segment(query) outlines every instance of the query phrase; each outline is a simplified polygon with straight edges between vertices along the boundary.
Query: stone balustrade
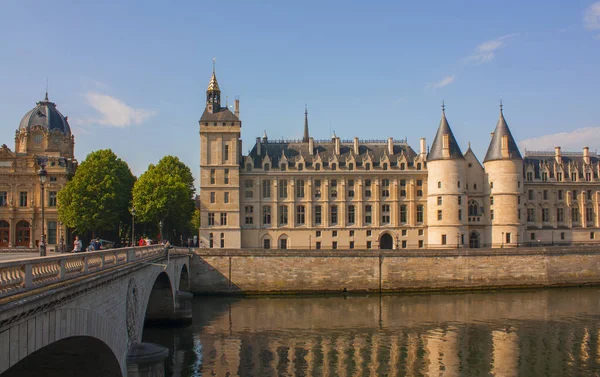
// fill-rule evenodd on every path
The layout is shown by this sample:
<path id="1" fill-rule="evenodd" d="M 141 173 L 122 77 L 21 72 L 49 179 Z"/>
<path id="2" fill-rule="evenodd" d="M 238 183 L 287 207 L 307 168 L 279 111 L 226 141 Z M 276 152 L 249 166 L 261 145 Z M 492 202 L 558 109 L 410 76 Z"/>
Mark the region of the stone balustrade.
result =
<path id="1" fill-rule="evenodd" d="M 63 255 L 22 260 L 17 260 L 0 263 L 0 298 L 5 297 L 50 285 L 96 272 L 110 269 L 116 266 L 124 265 L 128 263 L 148 260 L 165 255 L 166 251 L 160 244 L 153 246 L 111 249 L 93 252 L 70 253 Z"/>

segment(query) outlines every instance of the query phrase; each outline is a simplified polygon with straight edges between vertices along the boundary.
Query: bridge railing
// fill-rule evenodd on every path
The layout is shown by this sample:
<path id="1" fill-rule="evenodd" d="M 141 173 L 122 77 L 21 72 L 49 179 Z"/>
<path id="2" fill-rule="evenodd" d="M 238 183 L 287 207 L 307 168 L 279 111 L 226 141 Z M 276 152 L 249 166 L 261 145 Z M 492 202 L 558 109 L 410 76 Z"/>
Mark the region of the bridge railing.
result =
<path id="1" fill-rule="evenodd" d="M 35 289 L 48 285 L 64 281 L 129 263 L 138 261 L 142 261 L 166 254 L 164 247 L 160 245 L 143 247 L 111 249 L 102 251 L 74 253 L 58 256 L 9 261 L 0 263 L 0 298 Z"/>

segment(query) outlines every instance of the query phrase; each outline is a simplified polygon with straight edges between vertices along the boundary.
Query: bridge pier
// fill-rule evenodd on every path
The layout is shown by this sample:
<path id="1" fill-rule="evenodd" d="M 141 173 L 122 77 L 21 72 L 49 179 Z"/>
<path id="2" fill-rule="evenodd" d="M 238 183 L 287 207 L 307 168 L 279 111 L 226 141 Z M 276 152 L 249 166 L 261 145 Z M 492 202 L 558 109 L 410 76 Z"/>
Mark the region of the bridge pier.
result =
<path id="1" fill-rule="evenodd" d="M 162 346 L 151 343 L 135 343 L 130 346 L 127 357 L 127 373 L 128 377 L 165 377 L 164 360 L 169 356 L 169 350 Z"/>
<path id="2" fill-rule="evenodd" d="M 181 291 L 177 291 L 175 298 L 175 307 L 173 319 L 173 323 L 182 325 L 186 324 L 190 324 L 192 321 L 192 302 L 193 294 L 188 292 Z"/>

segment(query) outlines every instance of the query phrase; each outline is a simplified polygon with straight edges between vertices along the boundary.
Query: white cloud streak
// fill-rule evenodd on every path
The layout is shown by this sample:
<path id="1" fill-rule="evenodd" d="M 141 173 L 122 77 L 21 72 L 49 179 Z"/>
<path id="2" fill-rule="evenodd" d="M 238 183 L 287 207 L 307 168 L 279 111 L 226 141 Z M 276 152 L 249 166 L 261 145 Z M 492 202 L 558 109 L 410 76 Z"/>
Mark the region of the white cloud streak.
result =
<path id="1" fill-rule="evenodd" d="M 445 77 L 441 80 L 435 83 L 429 84 L 426 87 L 436 89 L 444 87 L 452 83 L 455 79 L 455 75 L 450 75 L 452 76 L 447 76 Z"/>
<path id="2" fill-rule="evenodd" d="M 600 1 L 596 1 L 598 2 L 593 3 L 584 10 L 583 17 L 583 25 L 585 29 L 590 30 L 600 30 Z"/>
<path id="3" fill-rule="evenodd" d="M 482 64 L 490 61 L 494 59 L 497 50 L 506 46 L 507 42 L 519 36 L 518 32 L 513 34 L 505 35 L 495 39 L 486 41 L 477 46 L 474 52 L 469 56 L 465 60 L 466 62 L 474 64 Z"/>
<path id="4" fill-rule="evenodd" d="M 574 130 L 570 132 L 563 132 L 536 137 L 523 140 L 518 143 L 521 150 L 554 150 L 554 147 L 559 146 L 565 151 L 579 151 L 586 146 L 593 150 L 600 148 L 600 143 L 598 137 L 600 133 L 600 127 L 586 127 Z"/>
<path id="5" fill-rule="evenodd" d="M 93 118 L 83 121 L 86 123 L 97 123 L 108 126 L 117 127 L 125 127 L 142 124 L 146 120 L 152 116 L 156 115 L 156 111 L 138 108 L 137 109 L 129 106 L 122 101 L 114 97 L 94 92 L 88 92 L 84 96 L 89 105 L 102 115 L 98 118 Z"/>

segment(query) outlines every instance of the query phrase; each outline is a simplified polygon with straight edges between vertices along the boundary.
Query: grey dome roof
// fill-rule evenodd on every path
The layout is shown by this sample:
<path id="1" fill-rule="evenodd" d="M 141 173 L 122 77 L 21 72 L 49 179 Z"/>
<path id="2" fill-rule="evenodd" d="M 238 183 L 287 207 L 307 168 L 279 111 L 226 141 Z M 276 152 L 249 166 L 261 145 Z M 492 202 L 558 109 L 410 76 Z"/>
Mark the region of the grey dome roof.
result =
<path id="1" fill-rule="evenodd" d="M 54 130 L 58 130 L 66 135 L 71 133 L 70 127 L 67 120 L 56 108 L 55 103 L 49 101 L 47 94 L 44 100 L 37 103 L 35 107 L 27 113 L 25 115 L 21 120 L 19 128 L 22 129 L 28 129 L 31 127 L 38 125 L 46 128 L 50 131 Z"/>

